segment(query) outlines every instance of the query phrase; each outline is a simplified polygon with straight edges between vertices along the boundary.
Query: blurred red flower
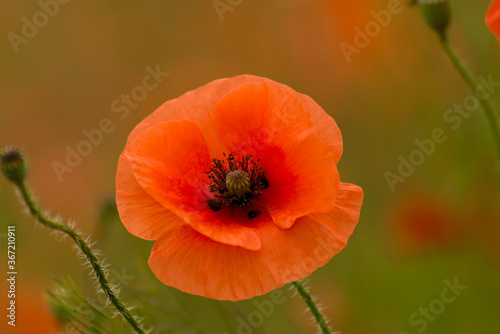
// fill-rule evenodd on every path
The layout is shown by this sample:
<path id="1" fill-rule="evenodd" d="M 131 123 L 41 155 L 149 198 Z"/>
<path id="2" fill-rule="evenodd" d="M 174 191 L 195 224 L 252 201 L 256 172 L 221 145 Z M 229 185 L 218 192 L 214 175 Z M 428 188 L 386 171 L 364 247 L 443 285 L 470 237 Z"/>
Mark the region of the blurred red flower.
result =
<path id="1" fill-rule="evenodd" d="M 489 28 L 497 37 L 498 38 L 500 38 L 500 0 L 494 0 L 491 4 L 487 12 L 486 17 L 486 22 Z"/>
<path id="2" fill-rule="evenodd" d="M 390 212 L 393 235 L 393 244 L 396 248 L 398 254 L 418 253 L 440 249 L 455 245 L 460 238 L 460 230 L 461 218 L 456 206 L 447 199 L 429 193 L 421 190 L 411 194 L 410 196 L 404 196 Z"/>
<path id="3" fill-rule="evenodd" d="M 145 119 L 133 130 L 120 157 L 116 176 L 117 204 L 122 222 L 130 233 L 142 238 L 156 241 L 149 260 L 150 268 L 163 283 L 189 293 L 222 300 L 240 300 L 266 293 L 287 283 L 309 275 L 343 248 L 357 223 L 363 195 L 362 189 L 357 186 L 340 182 L 336 165 L 342 153 L 342 137 L 336 123 L 310 97 L 297 93 L 289 87 L 261 77 L 243 75 L 234 78 L 217 80 L 166 103 Z"/>

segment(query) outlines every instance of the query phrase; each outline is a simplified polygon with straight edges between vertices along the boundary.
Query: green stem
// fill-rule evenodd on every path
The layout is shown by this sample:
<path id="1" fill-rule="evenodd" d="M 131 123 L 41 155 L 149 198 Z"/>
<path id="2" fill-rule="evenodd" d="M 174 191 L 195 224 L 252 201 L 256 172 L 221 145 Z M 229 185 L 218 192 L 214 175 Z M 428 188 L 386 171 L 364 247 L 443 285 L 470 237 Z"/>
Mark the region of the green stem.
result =
<path id="1" fill-rule="evenodd" d="M 299 281 L 291 282 L 295 287 L 306 303 L 314 317 L 320 328 L 323 334 L 331 334 L 330 330 L 323 317 L 320 311 L 316 305 L 314 301 L 306 289 Z"/>
<path id="2" fill-rule="evenodd" d="M 124 318 L 133 328 L 138 334 L 144 334 L 145 330 L 140 326 L 130 312 L 118 298 L 107 280 L 106 275 L 100 264 L 98 259 L 92 250 L 85 241 L 79 232 L 66 224 L 51 219 L 44 215 L 33 200 L 29 190 L 25 182 L 15 182 L 23 198 L 31 213 L 39 222 L 48 227 L 57 230 L 66 234 L 73 239 L 79 248 L 85 255 L 92 267 L 101 288 L 111 302 L 121 314 Z"/>
<path id="3" fill-rule="evenodd" d="M 474 94 L 484 88 L 471 73 L 466 66 L 450 43 L 446 33 L 438 34 L 440 42 L 446 54 L 455 67 L 467 84 Z M 497 116 L 493 110 L 488 98 L 480 98 L 476 96 L 480 103 L 485 113 L 491 128 L 498 151 L 499 156 L 500 158 L 500 124 Z"/>

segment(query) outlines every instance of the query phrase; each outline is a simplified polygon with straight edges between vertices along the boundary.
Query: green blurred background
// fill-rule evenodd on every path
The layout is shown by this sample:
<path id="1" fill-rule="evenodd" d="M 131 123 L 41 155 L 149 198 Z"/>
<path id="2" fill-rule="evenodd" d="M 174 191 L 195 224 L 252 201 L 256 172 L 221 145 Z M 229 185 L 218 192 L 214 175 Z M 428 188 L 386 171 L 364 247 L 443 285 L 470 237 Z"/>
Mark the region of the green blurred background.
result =
<path id="1" fill-rule="evenodd" d="M 259 320 L 257 303 L 271 300 L 269 295 L 235 303 L 219 302 L 189 295 L 162 285 L 150 272 L 146 261 L 153 243 L 130 236 L 119 221 L 112 204 L 117 159 L 132 128 L 165 101 L 215 79 L 246 73 L 268 77 L 311 96 L 337 121 L 344 137 L 344 153 L 339 166 L 342 181 L 361 185 L 366 193 L 360 221 L 347 247 L 328 264 L 311 275 L 308 285 L 323 305 L 334 329 L 346 333 L 386 334 L 417 333 L 500 333 L 500 262 L 499 163 L 485 117 L 479 108 L 455 130 L 442 119 L 445 111 L 471 94 L 442 52 L 434 35 L 424 24 L 419 11 L 401 0 L 402 10 L 347 62 L 340 48 L 342 42 L 354 45 L 355 29 L 375 20 L 370 11 L 386 10 L 390 1 L 222 0 L 230 9 L 219 15 L 212 1 L 71 1 L 60 5 L 56 13 L 31 36 L 13 48 L 11 33 L 21 35 L 25 17 L 30 21 L 43 9 L 39 1 L 4 2 L 2 6 L 0 57 L 0 146 L 15 144 L 24 148 L 32 167 L 29 181 L 42 205 L 55 215 L 76 222 L 81 230 L 91 235 L 111 267 L 113 283 L 121 283 L 124 298 L 147 318 L 147 325 L 155 325 L 154 333 L 311 333 L 315 331 L 302 300 L 286 287 L 282 288 L 285 301 Z M 52 276 L 71 276 L 83 294 L 99 303 L 88 269 L 83 269 L 69 240 L 63 240 L 33 222 L 15 196 L 11 184 L 0 180 L 0 268 L 6 272 L 6 226 L 17 225 L 18 307 L 18 327 L 8 328 L 2 311 L 0 333 L 69 333 L 68 326 L 57 325 L 43 296 L 53 283 Z M 453 2 L 452 42 L 474 73 L 500 81 L 499 43 L 483 23 L 489 0 Z M 414 141 L 428 139 L 435 128 L 443 128 L 448 138 L 392 192 L 384 176 L 385 171 L 397 172 L 399 155 L 407 158 L 417 147 Z M 53 162 L 65 163 L 67 145 L 74 148 L 85 138 L 81 131 L 96 129 L 103 118 L 109 118 L 115 127 L 78 165 L 59 179 L 53 169 Z M 141 84 L 149 66 L 170 74 L 122 119 L 112 110 L 111 103 Z M 467 286 L 452 303 L 439 303 L 446 281 Z M 112 334 L 131 332 L 116 319 L 103 322 Z M 1 311 L 7 307 L 7 282 L 2 278 L 0 288 Z M 435 312 L 425 321 L 419 310 L 431 306 Z M 495 107 L 500 107 L 500 93 L 493 93 Z"/>

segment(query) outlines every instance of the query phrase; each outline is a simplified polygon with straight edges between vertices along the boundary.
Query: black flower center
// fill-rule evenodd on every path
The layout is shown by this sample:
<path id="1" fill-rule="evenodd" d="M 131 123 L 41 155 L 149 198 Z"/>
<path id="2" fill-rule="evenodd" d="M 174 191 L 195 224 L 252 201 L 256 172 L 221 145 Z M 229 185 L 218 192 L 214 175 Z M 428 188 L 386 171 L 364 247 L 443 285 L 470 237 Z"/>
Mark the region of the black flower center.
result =
<path id="1" fill-rule="evenodd" d="M 213 198 L 205 201 L 213 211 L 218 211 L 224 206 L 246 210 L 257 200 L 262 193 L 261 191 L 269 187 L 269 183 L 264 175 L 266 171 L 262 171 L 260 166 L 258 166 L 259 158 L 255 161 L 251 160 L 252 155 L 244 156 L 237 160 L 232 152 L 228 156 L 224 153 L 225 160 L 213 159 L 210 170 L 206 172 L 210 181 L 209 191 L 213 194 Z M 255 210 L 246 212 L 249 219 L 257 217 L 261 212 Z"/>

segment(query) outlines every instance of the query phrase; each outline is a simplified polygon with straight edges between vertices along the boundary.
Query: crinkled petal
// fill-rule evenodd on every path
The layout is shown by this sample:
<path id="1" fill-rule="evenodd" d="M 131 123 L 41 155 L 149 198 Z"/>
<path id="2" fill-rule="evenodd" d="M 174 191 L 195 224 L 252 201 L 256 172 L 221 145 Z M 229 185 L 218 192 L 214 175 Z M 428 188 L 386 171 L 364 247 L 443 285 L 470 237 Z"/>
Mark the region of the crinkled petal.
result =
<path id="1" fill-rule="evenodd" d="M 225 149 L 214 129 L 212 118 L 215 104 L 225 95 L 243 83 L 254 82 L 269 81 L 269 79 L 251 75 L 240 75 L 235 77 L 215 80 L 194 90 L 188 92 L 177 98 L 167 101 L 137 125 L 129 136 L 128 143 L 132 142 L 136 136 L 144 130 L 159 123 L 176 120 L 187 120 L 192 122 L 197 125 L 209 145 L 208 146 L 211 156 L 219 156 Z"/>
<path id="2" fill-rule="evenodd" d="M 119 159 L 118 168 L 116 178 L 116 201 L 120 218 L 127 230 L 131 233 L 141 238 L 149 240 L 155 240 L 164 232 L 170 228 L 185 224 L 185 222 L 167 209 L 151 196 L 140 186 L 135 177 L 130 163 L 126 157 L 122 154 Z"/>
<path id="3" fill-rule="evenodd" d="M 304 108 L 309 114 L 314 124 L 316 131 L 323 143 L 331 148 L 330 151 L 333 155 L 336 163 L 338 162 L 342 154 L 343 148 L 343 143 L 340 129 L 338 127 L 334 119 L 329 115 L 310 97 L 304 94 L 296 93 Z"/>
<path id="4" fill-rule="evenodd" d="M 301 218 L 289 229 L 284 230 L 272 224 L 268 215 L 264 214 L 256 228 L 262 240 L 262 247 L 260 251 L 252 251 L 238 247 L 220 244 L 204 236 L 188 226 L 174 227 L 157 240 L 150 257 L 149 264 L 153 272 L 164 284 L 175 287 L 185 292 L 221 300 L 239 300 L 261 295 L 280 287 L 289 282 L 306 277 L 319 267 L 324 265 L 336 254 L 342 250 L 358 221 L 363 195 L 362 189 L 354 185 L 341 183 L 334 209 L 327 213 L 310 215 Z"/>
<path id="5" fill-rule="evenodd" d="M 270 187 L 264 190 L 260 199 L 266 206 L 276 224 L 282 228 L 290 228 L 297 218 L 313 212 L 327 212 L 332 209 L 338 189 L 339 179 L 336 163 L 338 156 L 338 146 L 327 145 L 321 139 L 316 131 L 315 125 L 296 93 L 287 87 L 271 81 L 243 84 L 226 95 L 216 104 L 213 118 L 215 127 L 225 146 L 233 153 L 240 152 L 245 155 L 251 154 L 264 171 Z"/>
<path id="6" fill-rule="evenodd" d="M 210 159 L 206 142 L 201 132 L 194 123 L 187 121 L 173 121 L 158 124 L 150 127 L 141 132 L 126 148 L 125 155 L 131 164 L 134 175 L 141 187 L 153 198 L 166 208 L 180 217 L 198 232 L 216 241 L 231 245 L 235 245 L 254 250 L 260 249 L 260 239 L 255 231 L 248 226 L 240 225 L 237 219 L 231 219 L 232 216 L 227 208 L 216 212 L 212 211 L 206 202 L 212 196 L 208 189 L 208 180 L 206 172 L 209 168 Z"/>

